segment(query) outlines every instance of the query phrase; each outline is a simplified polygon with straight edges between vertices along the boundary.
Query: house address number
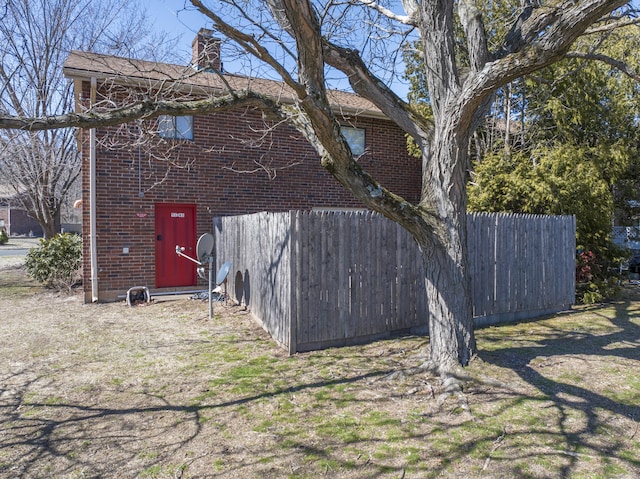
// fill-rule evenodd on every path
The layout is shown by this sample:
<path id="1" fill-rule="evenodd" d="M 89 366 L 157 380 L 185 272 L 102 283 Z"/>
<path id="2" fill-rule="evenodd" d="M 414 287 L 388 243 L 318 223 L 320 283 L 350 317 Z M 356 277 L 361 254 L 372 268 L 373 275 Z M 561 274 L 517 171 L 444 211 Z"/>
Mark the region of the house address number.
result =
<path id="1" fill-rule="evenodd" d="M 185 213 L 183 212 L 171 212 L 171 217 L 174 218 L 183 218 L 185 217 Z"/>

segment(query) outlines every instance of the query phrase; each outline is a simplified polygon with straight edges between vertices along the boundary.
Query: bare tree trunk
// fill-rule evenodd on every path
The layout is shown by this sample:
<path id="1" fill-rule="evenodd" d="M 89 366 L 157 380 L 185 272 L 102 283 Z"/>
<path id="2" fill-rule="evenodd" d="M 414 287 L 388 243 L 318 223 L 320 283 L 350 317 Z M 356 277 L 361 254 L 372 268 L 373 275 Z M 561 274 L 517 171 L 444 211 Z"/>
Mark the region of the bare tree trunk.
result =
<path id="1" fill-rule="evenodd" d="M 43 229 L 44 238 L 49 239 L 53 237 L 60 232 L 61 225 L 60 218 L 60 213 L 59 208 L 53 206 L 43 210 L 44 215 L 38 220 Z"/>
<path id="2" fill-rule="evenodd" d="M 447 373 L 459 365 L 467 365 L 476 351 L 470 296 L 470 283 L 466 265 L 461 265 L 458 261 L 464 261 L 462 244 L 452 244 L 447 247 L 443 245 L 436 247 L 421 246 L 422 255 L 425 271 L 427 301 L 429 310 L 430 362 L 441 373 Z"/>
<path id="3" fill-rule="evenodd" d="M 427 167 L 424 172 L 423 197 L 421 206 L 426 209 L 435 210 L 439 225 L 423 238 L 415 235 L 421 250 L 425 271 L 427 301 L 429 310 L 430 359 L 433 367 L 445 374 L 458 365 L 467 365 L 476 351 L 471 302 L 471 285 L 468 269 L 466 220 L 466 187 L 468 164 L 468 148 L 470 132 L 457 109 L 447 108 L 445 116 L 449 121 L 442 121 L 436 128 L 433 155 L 426 163 Z"/>
<path id="4" fill-rule="evenodd" d="M 508 83 L 505 88 L 505 121 L 504 144 L 504 149 L 507 159 L 510 155 L 511 147 L 510 143 L 511 143 L 510 131 L 511 127 L 511 98 L 512 92 L 511 83 Z"/>

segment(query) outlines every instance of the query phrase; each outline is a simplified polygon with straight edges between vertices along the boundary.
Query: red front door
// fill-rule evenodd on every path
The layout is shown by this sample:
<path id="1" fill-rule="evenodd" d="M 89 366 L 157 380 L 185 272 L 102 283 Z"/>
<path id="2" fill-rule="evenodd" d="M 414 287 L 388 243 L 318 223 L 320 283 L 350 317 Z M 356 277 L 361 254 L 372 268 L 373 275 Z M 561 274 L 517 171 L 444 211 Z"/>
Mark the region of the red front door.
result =
<path id="1" fill-rule="evenodd" d="M 159 203 L 155 205 L 155 252 L 156 284 L 157 288 L 170 287 L 195 286 L 197 281 L 196 268 L 195 263 L 176 254 L 176 246 L 184 247 L 184 254 L 195 258 L 196 232 L 196 205 L 190 204 L 181 204 Z"/>

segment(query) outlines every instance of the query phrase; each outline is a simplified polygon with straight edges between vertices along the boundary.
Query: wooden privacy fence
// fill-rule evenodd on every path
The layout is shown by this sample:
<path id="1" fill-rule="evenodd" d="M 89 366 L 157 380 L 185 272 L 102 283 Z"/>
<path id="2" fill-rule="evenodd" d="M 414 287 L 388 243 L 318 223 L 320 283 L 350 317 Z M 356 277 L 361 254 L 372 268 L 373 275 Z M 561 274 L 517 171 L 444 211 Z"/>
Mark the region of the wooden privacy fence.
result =
<path id="1" fill-rule="evenodd" d="M 312 212 L 293 211 L 285 213 L 263 213 L 214 219 L 217 264 L 232 260 L 233 265 L 228 284 L 230 295 L 249 308 L 254 316 L 273 337 L 291 353 L 366 341 L 402 332 L 427 333 L 427 308 L 422 260 L 417 245 L 404 229 L 380 215 L 372 212 Z M 467 221 L 474 318 L 477 326 L 534 317 L 566 309 L 574 302 L 575 246 L 575 218 L 571 216 L 548 216 L 493 214 L 468 214 Z"/>

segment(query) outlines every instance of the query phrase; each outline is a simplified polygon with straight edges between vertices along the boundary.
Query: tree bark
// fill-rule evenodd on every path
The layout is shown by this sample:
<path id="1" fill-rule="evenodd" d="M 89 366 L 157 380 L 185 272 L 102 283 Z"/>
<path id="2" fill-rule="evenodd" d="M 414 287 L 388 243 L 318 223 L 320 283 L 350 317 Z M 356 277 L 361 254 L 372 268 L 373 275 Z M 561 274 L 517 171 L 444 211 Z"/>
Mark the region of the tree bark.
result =
<path id="1" fill-rule="evenodd" d="M 420 245 L 425 272 L 427 302 L 429 310 L 430 363 L 432 367 L 444 375 L 450 372 L 460 365 L 466 366 L 476 352 L 476 346 L 470 297 L 470 285 L 465 250 L 461 243 L 445 245 Z M 461 238 L 466 236 L 463 231 L 457 235 Z"/>
<path id="2" fill-rule="evenodd" d="M 414 235 L 421 249 L 425 270 L 426 290 L 429 312 L 430 355 L 433 366 L 445 374 L 456 365 L 467 365 L 476 351 L 471 302 L 471 279 L 468 274 L 467 235 L 466 226 L 466 188 L 468 165 L 468 145 L 470 133 L 467 122 L 461 115 L 461 110 L 448 103 L 444 116 L 448 120 L 437 122 L 433 142 L 433 150 L 425 165 L 422 199 L 419 207 L 434 211 L 438 225 L 426 242 L 422 237 Z"/>

